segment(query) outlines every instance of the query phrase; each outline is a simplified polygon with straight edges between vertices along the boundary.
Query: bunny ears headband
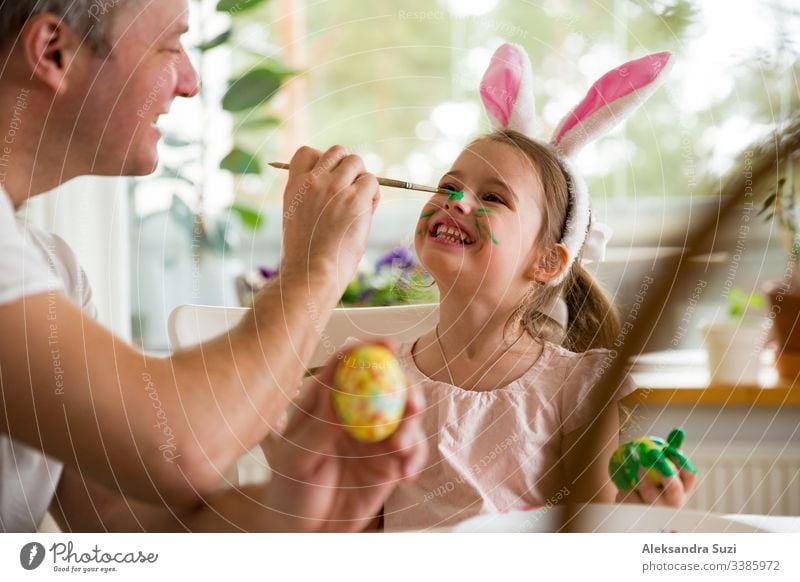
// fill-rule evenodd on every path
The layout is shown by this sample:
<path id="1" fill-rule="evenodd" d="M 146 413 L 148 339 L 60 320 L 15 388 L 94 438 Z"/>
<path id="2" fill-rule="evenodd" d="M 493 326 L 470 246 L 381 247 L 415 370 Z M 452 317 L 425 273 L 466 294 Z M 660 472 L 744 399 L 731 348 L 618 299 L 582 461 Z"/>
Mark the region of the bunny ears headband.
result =
<path id="1" fill-rule="evenodd" d="M 569 260 L 566 270 L 549 285 L 557 285 L 563 280 L 583 248 L 585 260 L 602 261 L 606 245 L 612 233 L 609 226 L 591 221 L 589 195 L 584 181 L 573 165 L 571 158 L 586 144 L 604 134 L 633 113 L 662 84 L 671 65 L 671 52 L 659 52 L 626 63 L 608 72 L 593 84 L 584 98 L 559 123 L 550 141 L 560 154 L 559 161 L 569 183 L 570 199 L 565 228 L 561 241 L 569 251 Z M 532 69 L 528 55 L 522 47 L 514 44 L 504 44 L 496 50 L 480 84 L 480 95 L 493 128 L 497 130 L 512 129 L 535 140 L 537 133 Z"/>

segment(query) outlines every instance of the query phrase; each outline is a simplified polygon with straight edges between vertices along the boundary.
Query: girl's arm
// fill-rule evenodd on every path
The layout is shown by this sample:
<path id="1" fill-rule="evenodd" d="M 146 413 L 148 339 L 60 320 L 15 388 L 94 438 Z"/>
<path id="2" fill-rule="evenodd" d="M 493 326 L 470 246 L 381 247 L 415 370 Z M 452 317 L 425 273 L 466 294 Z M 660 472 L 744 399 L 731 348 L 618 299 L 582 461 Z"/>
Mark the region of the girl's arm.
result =
<path id="1" fill-rule="evenodd" d="M 678 509 L 684 505 L 689 495 L 696 485 L 697 477 L 686 469 L 681 469 L 678 475 L 670 478 L 663 477 L 661 486 L 656 486 L 647 478 L 642 478 L 637 488 L 627 492 L 618 491 L 608 475 L 608 463 L 611 456 L 619 445 L 619 414 L 618 407 L 614 406 L 597 418 L 595 422 L 565 435 L 562 440 L 562 455 L 564 462 L 566 478 L 566 485 L 570 493 L 569 501 L 574 502 L 636 503 L 671 506 Z M 640 469 L 640 477 L 644 477 L 644 471 Z"/>
<path id="2" fill-rule="evenodd" d="M 564 435 L 562 439 L 562 457 L 566 480 L 565 485 L 569 492 L 568 500 L 575 503 L 586 502 L 611 503 L 615 501 L 616 489 L 608 474 L 608 462 L 612 454 L 619 444 L 619 413 L 616 405 L 612 405 L 593 422 Z"/>

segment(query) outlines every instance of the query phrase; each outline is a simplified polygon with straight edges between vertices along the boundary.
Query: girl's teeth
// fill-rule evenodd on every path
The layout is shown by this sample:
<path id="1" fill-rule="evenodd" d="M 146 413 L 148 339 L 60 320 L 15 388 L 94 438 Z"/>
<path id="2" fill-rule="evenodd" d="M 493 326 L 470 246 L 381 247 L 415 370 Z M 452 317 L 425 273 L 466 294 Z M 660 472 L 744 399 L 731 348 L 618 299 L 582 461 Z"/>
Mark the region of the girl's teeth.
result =
<path id="1" fill-rule="evenodd" d="M 436 232 L 436 237 L 443 240 L 453 243 L 467 244 L 471 244 L 472 240 L 464 233 L 458 229 L 451 226 L 439 225 Z"/>

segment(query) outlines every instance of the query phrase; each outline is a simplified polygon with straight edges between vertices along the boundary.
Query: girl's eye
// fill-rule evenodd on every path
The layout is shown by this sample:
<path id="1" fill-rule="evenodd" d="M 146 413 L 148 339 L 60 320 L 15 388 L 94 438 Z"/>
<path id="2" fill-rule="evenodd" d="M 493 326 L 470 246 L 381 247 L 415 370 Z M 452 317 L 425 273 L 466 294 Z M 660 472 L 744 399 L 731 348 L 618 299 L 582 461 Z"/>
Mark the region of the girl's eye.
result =
<path id="1" fill-rule="evenodd" d="M 438 186 L 440 187 L 453 192 L 457 192 L 461 190 L 456 186 L 450 183 L 445 183 Z"/>
<path id="2" fill-rule="evenodd" d="M 495 193 L 489 193 L 485 195 L 484 194 L 483 199 L 484 201 L 500 203 L 501 204 L 505 204 L 505 200 L 502 197 Z"/>

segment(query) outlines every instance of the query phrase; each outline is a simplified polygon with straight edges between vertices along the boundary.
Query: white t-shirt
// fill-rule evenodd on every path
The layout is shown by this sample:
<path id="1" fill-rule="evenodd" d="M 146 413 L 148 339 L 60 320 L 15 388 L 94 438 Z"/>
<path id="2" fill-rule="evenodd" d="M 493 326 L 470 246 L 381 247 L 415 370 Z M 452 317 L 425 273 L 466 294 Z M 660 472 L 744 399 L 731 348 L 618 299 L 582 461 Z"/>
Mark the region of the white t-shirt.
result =
<path id="1" fill-rule="evenodd" d="M 0 305 L 14 302 L 26 296 L 52 291 L 62 291 L 92 316 L 96 318 L 96 311 L 91 302 L 91 292 L 86 276 L 68 245 L 61 238 L 40 230 L 17 218 L 7 194 L 0 188 Z M 0 532 L 34 532 L 43 519 L 54 495 L 63 467 L 61 463 L 45 455 L 40 451 L 10 438 L 5 434 L 0 434 Z"/>

